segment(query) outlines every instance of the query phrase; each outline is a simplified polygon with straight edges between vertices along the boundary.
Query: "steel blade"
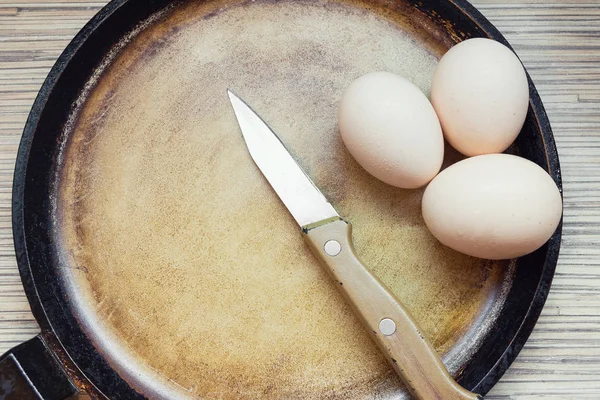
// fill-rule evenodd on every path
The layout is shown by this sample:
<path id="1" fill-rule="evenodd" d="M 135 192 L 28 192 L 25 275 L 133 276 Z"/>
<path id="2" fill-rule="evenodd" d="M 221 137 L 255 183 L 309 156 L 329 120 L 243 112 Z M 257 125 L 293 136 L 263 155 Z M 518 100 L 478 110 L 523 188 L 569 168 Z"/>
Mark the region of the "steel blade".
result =
<path id="1" fill-rule="evenodd" d="M 251 156 L 256 164 L 297 222 L 302 227 L 317 222 L 339 216 L 336 211 L 291 156 L 279 138 L 257 114 L 242 100 L 229 90 L 227 91 L 242 133 Z"/>

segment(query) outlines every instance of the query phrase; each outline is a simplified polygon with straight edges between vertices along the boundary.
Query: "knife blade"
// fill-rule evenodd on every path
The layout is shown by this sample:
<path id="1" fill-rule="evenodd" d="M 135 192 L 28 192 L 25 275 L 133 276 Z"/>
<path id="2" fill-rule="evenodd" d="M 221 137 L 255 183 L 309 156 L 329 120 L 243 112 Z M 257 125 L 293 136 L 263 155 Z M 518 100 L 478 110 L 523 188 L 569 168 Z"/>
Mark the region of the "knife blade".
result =
<path id="1" fill-rule="evenodd" d="M 414 397 L 423 400 L 472 400 L 482 398 L 461 387 L 450 375 L 433 347 L 421 333 L 414 320 L 397 299 L 359 260 L 353 248 L 351 234 L 351 225 L 344 221 L 295 161 L 277 136 L 259 116 L 242 100 L 228 89 L 230 100 L 251 157 L 302 229 L 305 240 L 322 263 L 373 338 L 375 342 Z"/>
<path id="2" fill-rule="evenodd" d="M 229 90 L 228 94 L 248 149 L 252 158 L 297 222 L 301 227 L 332 218 L 340 216 L 310 179 L 297 164 L 279 138 L 245 102 Z"/>

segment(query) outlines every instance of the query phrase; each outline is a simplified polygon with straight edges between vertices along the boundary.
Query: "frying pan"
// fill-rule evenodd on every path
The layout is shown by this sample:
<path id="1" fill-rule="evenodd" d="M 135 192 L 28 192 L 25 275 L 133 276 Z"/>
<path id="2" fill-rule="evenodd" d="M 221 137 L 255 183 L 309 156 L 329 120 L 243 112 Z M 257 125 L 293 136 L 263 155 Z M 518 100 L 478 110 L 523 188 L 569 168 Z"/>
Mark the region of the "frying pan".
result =
<path id="1" fill-rule="evenodd" d="M 68 139 L 64 134 L 72 124 L 73 113 L 90 82 L 109 56 L 125 42 L 145 29 L 144 21 L 157 21 L 155 15 L 165 15 L 192 2 L 159 0 L 113 0 L 84 27 L 63 52 L 44 83 L 33 106 L 25 127 L 16 163 L 13 188 L 13 233 L 18 264 L 23 283 L 32 311 L 42 330 L 38 336 L 14 348 L 2 356 L 0 363 L 0 397 L 4 399 L 63 399 L 80 391 L 87 392 L 92 398 L 137 399 L 158 397 L 135 381 L 136 367 L 124 368 L 111 359 L 82 320 L 72 298 L 73 292 L 65 281 L 65 269 L 70 267 L 64 260 L 64 246 L 57 228 L 58 215 L 54 205 L 61 181 L 58 177 L 65 161 L 64 144 Z M 484 394 L 498 381 L 522 348 L 536 323 L 548 294 L 559 252 L 561 230 L 560 226 L 548 243 L 534 253 L 512 261 L 506 268 L 510 271 L 510 285 L 496 314 L 479 340 L 468 345 L 468 355 L 453 371 L 460 384 L 471 391 Z M 508 45 L 504 38 L 478 11 L 465 1 L 422 1 L 411 2 L 367 2 L 363 10 L 377 9 L 381 15 L 410 14 L 415 22 L 411 29 L 428 29 L 428 37 L 448 45 L 472 37 L 488 37 Z M 558 158 L 550 126 L 541 101 L 530 79 L 530 108 L 524 127 L 511 151 L 531 160 L 546 169 L 561 189 L 561 179 Z M 287 3 L 264 1 L 269 7 Z M 206 20 L 214 16 L 214 12 L 205 14 Z M 252 2 L 245 2 L 240 7 L 250 7 Z M 87 266 L 77 266 L 83 271 Z"/>

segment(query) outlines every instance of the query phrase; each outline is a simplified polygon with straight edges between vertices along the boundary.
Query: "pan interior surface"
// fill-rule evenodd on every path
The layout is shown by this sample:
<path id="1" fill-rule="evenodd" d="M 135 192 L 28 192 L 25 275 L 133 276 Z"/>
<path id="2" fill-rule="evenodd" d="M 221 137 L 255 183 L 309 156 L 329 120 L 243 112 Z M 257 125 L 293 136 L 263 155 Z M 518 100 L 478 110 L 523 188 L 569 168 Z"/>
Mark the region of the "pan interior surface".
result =
<path id="1" fill-rule="evenodd" d="M 420 215 L 422 190 L 403 190 L 389 186 L 368 175 L 347 153 L 337 130 L 337 105 L 345 88 L 358 76 L 381 69 L 406 76 L 427 94 L 437 60 L 451 44 L 450 34 L 404 3 L 395 3 L 393 11 L 384 5 L 346 1 L 258 1 L 248 2 L 185 2 L 149 22 L 110 56 L 89 85 L 64 137 L 63 160 L 57 179 L 56 228 L 60 238 L 62 274 L 69 289 L 69 299 L 82 325 L 101 353 L 132 387 L 150 398 L 253 399 L 259 398 L 346 399 L 404 399 L 403 387 L 304 242 L 296 224 L 249 156 L 225 91 L 230 88 L 247 101 L 279 135 L 294 157 L 342 216 L 353 224 L 355 248 L 361 259 L 406 305 L 453 373 L 459 373 L 493 323 L 512 281 L 512 264 L 467 257 L 441 245 L 429 233 Z M 447 148 L 446 165 L 461 157 Z"/>

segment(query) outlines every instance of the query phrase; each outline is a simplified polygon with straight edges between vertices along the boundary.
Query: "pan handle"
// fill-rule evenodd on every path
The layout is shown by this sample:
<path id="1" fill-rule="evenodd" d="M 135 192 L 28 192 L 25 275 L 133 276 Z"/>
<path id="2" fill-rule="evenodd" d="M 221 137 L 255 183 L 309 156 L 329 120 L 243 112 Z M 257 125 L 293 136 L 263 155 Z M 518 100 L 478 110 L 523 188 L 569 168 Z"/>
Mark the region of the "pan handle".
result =
<path id="1" fill-rule="evenodd" d="M 67 376 L 60 362 L 55 358 L 42 336 L 39 335 L 13 348 L 0 357 L 0 400 L 63 400 L 77 393 L 77 389 Z"/>

